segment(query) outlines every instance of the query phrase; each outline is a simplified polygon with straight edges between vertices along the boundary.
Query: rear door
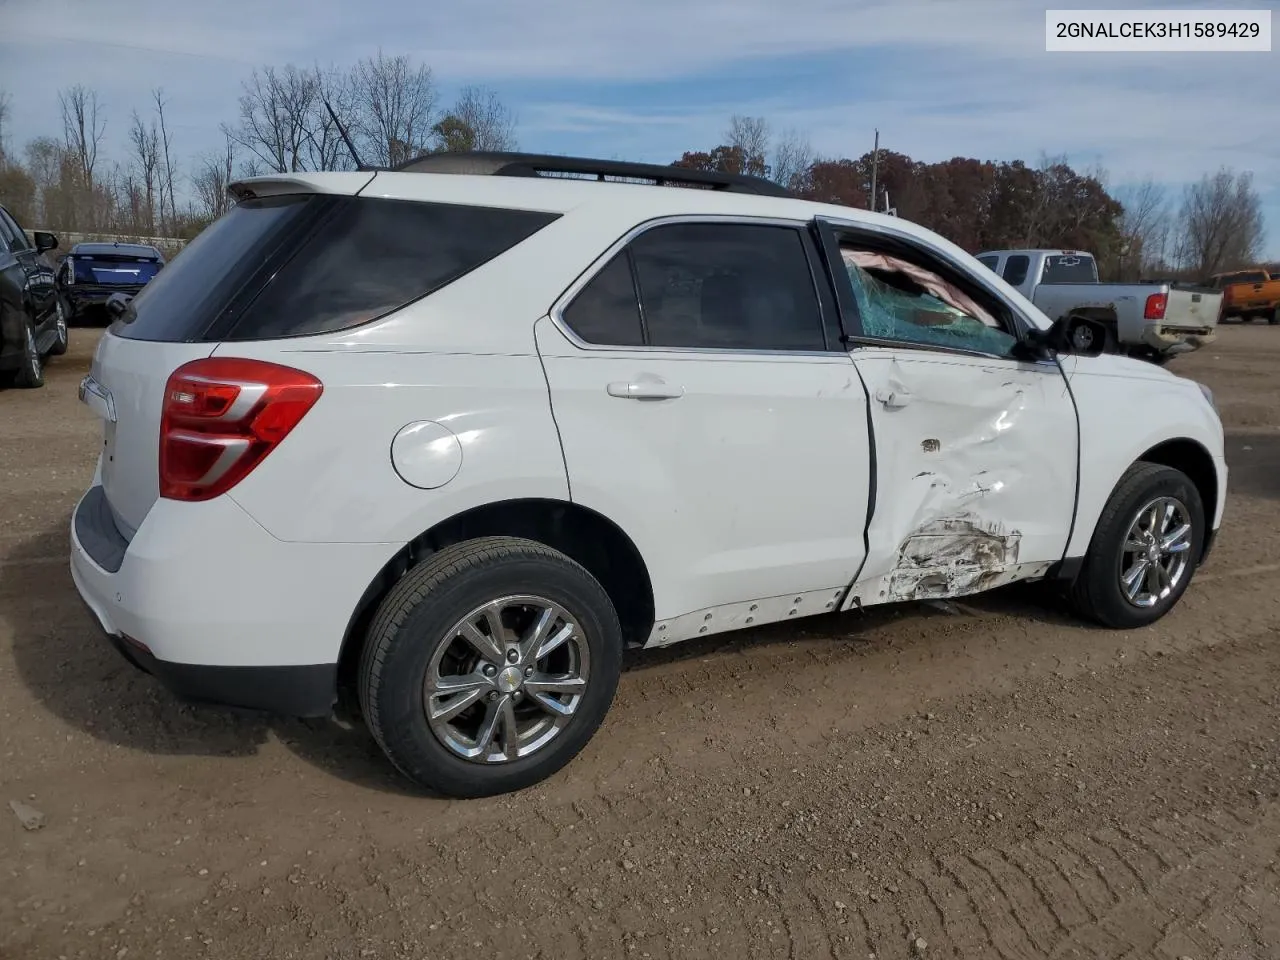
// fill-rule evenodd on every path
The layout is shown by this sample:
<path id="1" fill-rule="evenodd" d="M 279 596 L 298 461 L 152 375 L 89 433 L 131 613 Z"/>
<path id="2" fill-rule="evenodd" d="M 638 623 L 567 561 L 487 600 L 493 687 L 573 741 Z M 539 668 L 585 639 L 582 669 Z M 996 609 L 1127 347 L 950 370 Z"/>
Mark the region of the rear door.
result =
<path id="1" fill-rule="evenodd" d="M 839 338 L 834 303 L 807 229 L 790 221 L 654 222 L 608 252 L 536 327 L 574 500 L 617 520 L 645 555 L 653 580 L 660 644 L 707 631 L 708 620 L 735 616 L 723 607 L 741 603 L 737 626 L 832 608 L 861 565 L 870 473 L 865 395 Z"/>

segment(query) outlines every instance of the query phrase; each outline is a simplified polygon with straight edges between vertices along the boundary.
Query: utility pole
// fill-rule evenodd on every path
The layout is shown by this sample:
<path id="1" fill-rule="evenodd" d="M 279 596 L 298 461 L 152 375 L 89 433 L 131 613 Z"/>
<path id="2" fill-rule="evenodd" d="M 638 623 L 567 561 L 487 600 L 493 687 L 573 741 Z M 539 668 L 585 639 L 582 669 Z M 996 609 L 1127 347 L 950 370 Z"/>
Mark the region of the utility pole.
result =
<path id="1" fill-rule="evenodd" d="M 876 204 L 878 165 L 878 129 L 875 129 L 875 144 L 873 154 L 873 160 L 872 175 L 870 197 L 870 209 L 874 212 Z"/>

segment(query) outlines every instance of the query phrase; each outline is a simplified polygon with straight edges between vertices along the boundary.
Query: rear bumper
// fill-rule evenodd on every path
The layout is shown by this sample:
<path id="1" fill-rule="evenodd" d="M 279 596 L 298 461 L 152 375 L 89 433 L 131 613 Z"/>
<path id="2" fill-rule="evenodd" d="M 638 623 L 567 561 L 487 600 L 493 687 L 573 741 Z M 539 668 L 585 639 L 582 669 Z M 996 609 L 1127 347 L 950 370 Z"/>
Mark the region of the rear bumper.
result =
<path id="1" fill-rule="evenodd" d="M 1143 328 L 1143 343 L 1161 353 L 1172 352 L 1188 352 L 1210 345 L 1219 338 L 1215 327 L 1181 328 L 1152 325 Z"/>
<path id="2" fill-rule="evenodd" d="M 70 524 L 71 574 L 79 594 L 107 636 L 129 661 L 150 673 L 181 697 L 297 716 L 327 716 L 336 698 L 337 664 L 343 638 L 363 592 L 396 549 L 385 545 L 289 543 L 275 539 L 226 496 L 199 504 L 157 500 L 132 540 L 125 543 L 115 529 L 99 486 L 93 486 L 77 505 Z"/>
<path id="3" fill-rule="evenodd" d="M 115 285 L 107 286 L 91 284 L 76 283 L 62 288 L 73 309 L 89 306 L 103 305 L 114 293 L 121 293 L 132 297 L 142 291 L 145 285 Z"/>

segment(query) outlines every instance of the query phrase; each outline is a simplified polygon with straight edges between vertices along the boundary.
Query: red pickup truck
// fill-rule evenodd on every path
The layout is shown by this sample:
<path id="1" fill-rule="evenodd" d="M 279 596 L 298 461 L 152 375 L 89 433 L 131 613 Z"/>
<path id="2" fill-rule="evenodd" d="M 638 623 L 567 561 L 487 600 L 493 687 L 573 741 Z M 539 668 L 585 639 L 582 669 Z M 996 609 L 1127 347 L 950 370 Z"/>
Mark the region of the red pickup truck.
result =
<path id="1" fill-rule="evenodd" d="M 1218 274 L 1211 278 L 1211 286 L 1224 291 L 1220 318 L 1222 322 L 1235 318 L 1247 322 L 1259 317 L 1267 317 L 1269 324 L 1280 324 L 1280 269 L 1255 268 Z"/>

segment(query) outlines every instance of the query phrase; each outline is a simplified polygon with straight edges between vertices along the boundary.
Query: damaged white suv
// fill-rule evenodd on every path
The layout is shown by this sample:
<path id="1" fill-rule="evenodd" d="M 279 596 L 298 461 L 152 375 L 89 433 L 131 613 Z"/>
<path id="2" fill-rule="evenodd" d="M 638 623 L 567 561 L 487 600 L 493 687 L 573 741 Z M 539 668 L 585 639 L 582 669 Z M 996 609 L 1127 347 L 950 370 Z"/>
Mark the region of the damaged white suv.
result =
<path id="1" fill-rule="evenodd" d="M 80 593 L 122 653 L 185 697 L 307 716 L 327 715 L 348 684 L 378 744 L 407 777 L 452 795 L 484 795 L 529 786 L 564 766 L 594 734 L 614 697 L 624 646 L 658 646 L 738 628 L 894 601 L 958 596 L 1021 580 L 1058 579 L 1082 615 L 1117 629 L 1150 624 L 1175 606 L 1206 554 L 1222 517 L 1226 486 L 1222 428 L 1207 389 L 1152 365 L 1114 355 L 1069 355 L 1070 319 L 1052 327 L 1038 309 L 958 247 L 903 220 L 791 198 L 763 180 L 602 161 L 486 154 L 426 157 L 396 170 L 270 176 L 235 184 L 236 206 L 208 228 L 117 317 L 100 342 L 80 395 L 105 421 L 98 468 L 71 521 L 71 570 Z"/>

